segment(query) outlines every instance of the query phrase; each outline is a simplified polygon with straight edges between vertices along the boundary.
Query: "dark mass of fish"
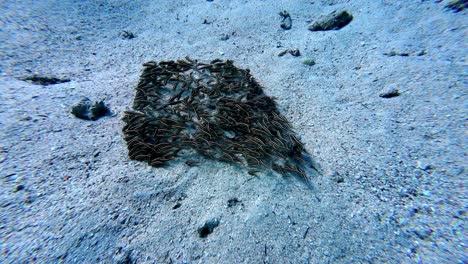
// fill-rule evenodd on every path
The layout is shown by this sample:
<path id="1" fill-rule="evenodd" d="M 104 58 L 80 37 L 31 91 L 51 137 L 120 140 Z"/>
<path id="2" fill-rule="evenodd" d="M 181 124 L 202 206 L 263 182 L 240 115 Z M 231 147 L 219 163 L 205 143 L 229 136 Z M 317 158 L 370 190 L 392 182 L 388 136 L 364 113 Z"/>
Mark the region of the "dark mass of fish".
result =
<path id="1" fill-rule="evenodd" d="M 156 167 L 165 165 L 177 156 L 183 156 L 183 150 L 193 150 L 208 158 L 249 166 L 249 173 L 259 172 L 263 168 L 268 168 L 285 175 L 296 175 L 308 181 L 308 177 L 303 169 L 306 153 L 304 146 L 294 133 L 290 124 L 284 116 L 279 113 L 275 100 L 264 94 L 263 90 L 247 69 L 240 69 L 234 66 L 232 61 L 213 60 L 209 63 L 203 63 L 186 57 L 185 60 L 155 62 L 151 61 L 144 64 L 144 68 L 137 87 L 132 111 L 126 111 L 123 120 L 125 124 L 123 130 L 131 159 L 147 162 Z"/>

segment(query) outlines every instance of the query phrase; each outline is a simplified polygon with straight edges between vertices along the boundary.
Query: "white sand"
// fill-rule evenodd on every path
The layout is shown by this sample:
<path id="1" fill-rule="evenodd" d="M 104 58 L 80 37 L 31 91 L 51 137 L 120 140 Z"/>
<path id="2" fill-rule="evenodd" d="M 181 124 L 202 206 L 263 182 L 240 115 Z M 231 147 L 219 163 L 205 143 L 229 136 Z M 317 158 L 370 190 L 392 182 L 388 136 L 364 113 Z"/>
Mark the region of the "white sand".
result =
<path id="1" fill-rule="evenodd" d="M 396 1 L 332 0 L 310 1 L 128 1 L 126 0 L 1 1 L 0 24 L 0 166 L 1 172 L 0 199 L 0 263 L 23 263 L 35 260 L 40 263 L 235 263 L 468 263 L 466 227 L 467 146 L 466 11 L 455 13 L 444 8 L 447 1 Z M 187 55 L 198 60 L 232 59 L 237 67 L 248 68 L 269 94 L 276 97 L 281 111 L 293 124 L 309 151 L 321 166 L 324 174 L 313 178 L 315 188 L 312 192 L 297 180 L 268 172 L 253 178 L 245 168 L 203 159 L 199 167 L 188 167 L 182 158 L 163 168 L 152 168 L 141 162 L 129 161 L 122 135 L 121 113 L 131 106 L 142 62 L 179 59 Z M 69 110 L 83 95 L 95 100 L 104 99 L 116 115 L 93 122 L 76 119 Z M 333 11 L 345 9 L 355 17 L 349 25 L 338 31 L 314 32 L 306 30 L 310 22 Z M 34 85 L 19 79 L 31 73 L 72 79 L 67 83 L 46 86 Z M 205 222 L 217 218 L 220 225 L 206 238 L 200 238 L 197 231 Z M 292 30 L 280 29 L 281 10 L 288 10 L 293 20 Z M 302 57 L 276 56 L 286 48 L 299 49 Z M 400 96 L 384 100 L 379 93 L 398 88 Z M 136 39 L 122 39 L 119 35 L 124 30 L 134 32 Z M 313 58 L 317 65 L 307 66 L 300 62 L 305 58 Z M 392 51 L 411 54 L 407 57 L 383 55 Z M 241 202 L 228 208 L 228 200 L 235 197 Z M 229 40 L 220 40 L 227 33 Z M 418 56 L 424 49 L 428 54 Z"/>

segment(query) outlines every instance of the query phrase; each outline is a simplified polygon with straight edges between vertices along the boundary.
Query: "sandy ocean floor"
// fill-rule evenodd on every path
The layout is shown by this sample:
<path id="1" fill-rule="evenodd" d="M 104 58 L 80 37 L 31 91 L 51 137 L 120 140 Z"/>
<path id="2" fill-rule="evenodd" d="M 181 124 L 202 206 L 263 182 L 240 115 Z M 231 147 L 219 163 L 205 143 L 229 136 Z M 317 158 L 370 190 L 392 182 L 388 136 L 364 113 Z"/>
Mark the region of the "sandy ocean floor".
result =
<path id="1" fill-rule="evenodd" d="M 312 1 L 220 1 L 79 0 L 21 1 L 6 0 L 0 2 L 0 263 L 419 263 L 467 263 L 467 109 L 467 10 L 457 11 L 446 7 L 451 1 L 324 0 Z M 181 59 L 186 56 L 203 61 L 232 59 L 237 67 L 250 70 L 267 95 L 276 97 L 280 111 L 291 123 L 323 173 L 312 177 L 313 188 L 308 188 L 297 179 L 268 171 L 251 176 L 244 167 L 199 157 L 199 166 L 188 166 L 182 157 L 161 168 L 150 167 L 147 163 L 129 160 L 122 132 L 122 114 L 131 107 L 143 62 Z M 94 121 L 81 120 L 71 114 L 69 109 L 84 97 L 106 102 L 113 114 Z M 336 10 L 347 10 L 354 19 L 340 30 L 310 32 L 308 26 Z M 24 79 L 33 75 L 70 81 L 47 85 L 35 84 Z M 283 9 L 291 15 L 292 27 L 289 31 L 280 27 Z M 205 237 L 200 237 L 199 229 L 208 223 L 219 224 Z M 299 49 L 301 56 L 277 55 L 285 49 Z M 381 97 L 396 90 L 400 95 L 389 98 Z M 304 59 L 314 60 L 315 65 L 304 65 Z"/>

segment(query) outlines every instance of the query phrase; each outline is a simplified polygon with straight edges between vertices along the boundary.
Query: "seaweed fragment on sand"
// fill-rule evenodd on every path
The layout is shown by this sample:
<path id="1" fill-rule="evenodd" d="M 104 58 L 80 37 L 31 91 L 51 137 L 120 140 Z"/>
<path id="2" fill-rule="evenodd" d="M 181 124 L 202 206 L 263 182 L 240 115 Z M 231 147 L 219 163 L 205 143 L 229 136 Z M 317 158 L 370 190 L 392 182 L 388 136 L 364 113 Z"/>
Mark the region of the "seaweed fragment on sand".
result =
<path id="1" fill-rule="evenodd" d="M 177 156 L 183 156 L 191 151 L 196 152 L 208 158 L 230 163 L 235 163 L 247 166 L 251 171 L 266 168 L 279 171 L 284 175 L 296 175 L 308 182 L 310 178 L 303 169 L 307 152 L 295 134 L 286 118 L 279 112 L 275 101 L 264 93 L 262 88 L 252 76 L 249 70 L 237 68 L 230 60 L 225 61 L 217 59 L 207 63 L 187 58 L 183 60 L 154 62 L 146 62 L 138 84 L 132 110 L 126 111 L 123 118 L 124 124 L 123 130 L 124 138 L 127 143 L 130 159 L 144 161 L 156 167 L 165 165 Z"/>
<path id="2" fill-rule="evenodd" d="M 20 78 L 21 80 L 30 82 L 33 84 L 38 85 L 42 85 L 44 86 L 58 84 L 68 82 L 70 82 L 70 79 L 62 79 L 54 77 L 45 76 L 41 76 L 34 74 L 33 75 L 27 76 Z"/>
<path id="3" fill-rule="evenodd" d="M 446 6 L 446 8 L 453 10 L 456 13 L 461 11 L 467 8 L 468 6 L 468 0 L 451 0 Z"/>

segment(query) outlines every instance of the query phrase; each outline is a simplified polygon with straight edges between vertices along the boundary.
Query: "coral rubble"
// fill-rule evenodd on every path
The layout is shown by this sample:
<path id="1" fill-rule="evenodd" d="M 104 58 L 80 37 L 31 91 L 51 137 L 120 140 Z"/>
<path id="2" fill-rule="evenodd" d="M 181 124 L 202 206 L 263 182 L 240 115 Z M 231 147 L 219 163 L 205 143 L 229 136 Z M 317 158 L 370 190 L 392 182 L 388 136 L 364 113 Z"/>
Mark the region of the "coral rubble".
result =
<path id="1" fill-rule="evenodd" d="M 193 150 L 208 158 L 245 165 L 253 169 L 270 168 L 284 175 L 297 175 L 308 181 L 308 177 L 303 168 L 306 150 L 294 133 L 291 126 L 284 116 L 280 114 L 274 99 L 264 94 L 262 88 L 247 70 L 236 68 L 230 60 L 224 61 L 217 59 L 207 63 L 198 62 L 187 57 L 185 60 L 153 62 L 146 62 L 138 84 L 132 110 L 125 112 L 123 131 L 131 159 L 148 162 L 151 166 L 161 166 L 178 156 L 183 156 L 184 152 Z"/>
<path id="2" fill-rule="evenodd" d="M 286 11 L 282 11 L 278 14 L 282 17 L 282 23 L 281 21 L 280 27 L 283 29 L 288 30 L 292 28 L 292 20 L 290 14 Z"/>
<path id="3" fill-rule="evenodd" d="M 81 101 L 72 107 L 71 112 L 75 117 L 85 120 L 90 120 L 94 121 L 98 119 L 111 113 L 109 109 L 105 104 L 104 101 L 94 102 L 94 103 L 88 98 L 83 98 Z"/>

